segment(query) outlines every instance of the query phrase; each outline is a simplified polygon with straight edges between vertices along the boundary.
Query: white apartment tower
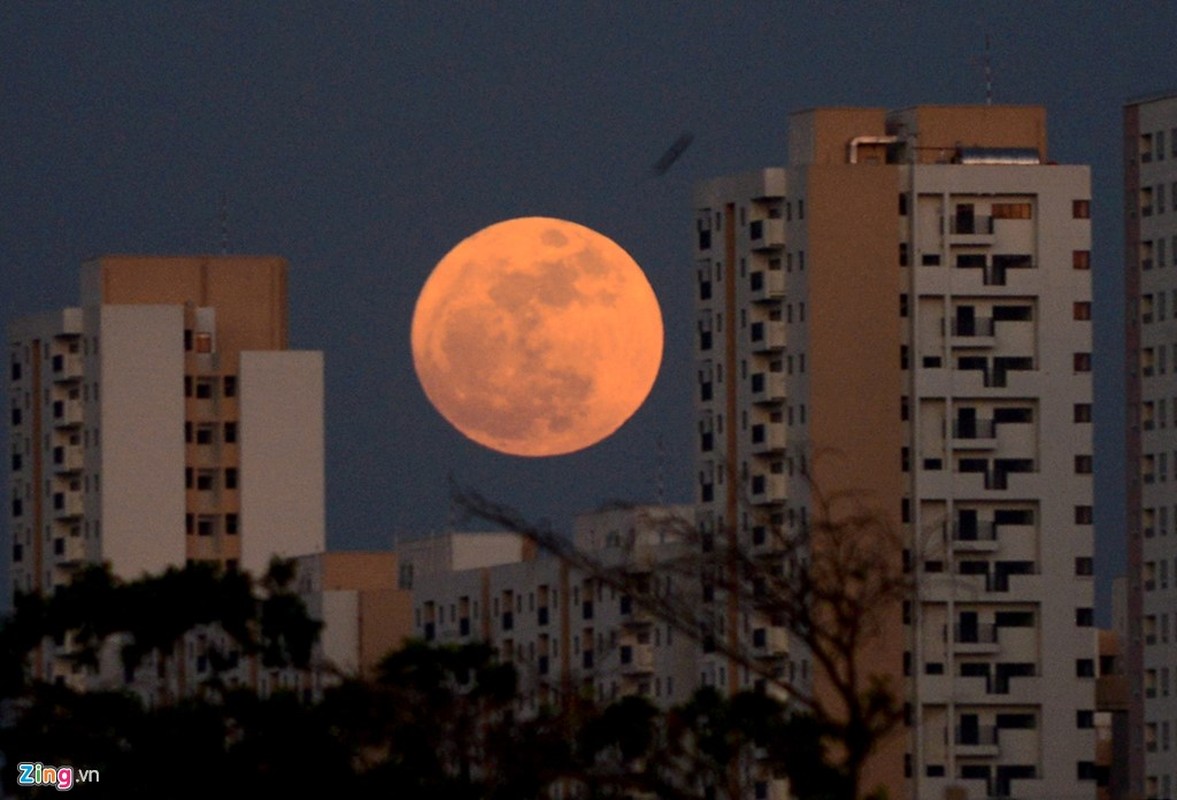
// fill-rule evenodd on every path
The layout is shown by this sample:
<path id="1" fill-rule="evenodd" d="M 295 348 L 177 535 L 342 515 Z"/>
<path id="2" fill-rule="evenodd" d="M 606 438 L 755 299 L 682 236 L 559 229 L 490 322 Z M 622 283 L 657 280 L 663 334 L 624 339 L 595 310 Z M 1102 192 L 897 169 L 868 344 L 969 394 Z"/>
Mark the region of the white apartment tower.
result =
<path id="1" fill-rule="evenodd" d="M 1127 656 L 1130 679 L 1130 794 L 1146 798 L 1172 798 L 1177 790 L 1177 538 L 1177 498 L 1172 482 L 1177 481 L 1177 208 L 1177 93 L 1130 101 L 1125 107 L 1125 272 L 1127 296 L 1126 333 L 1126 382 L 1128 407 L 1127 474 L 1129 577 Z"/>
<path id="2" fill-rule="evenodd" d="M 132 579 L 192 560 L 211 561 L 261 574 L 274 554 L 290 556 L 324 551 L 323 426 L 323 354 L 287 350 L 286 261 L 276 257 L 230 256 L 106 256 L 83 264 L 80 306 L 16 320 L 9 328 L 10 511 L 13 591 L 49 593 L 83 563 L 108 561 L 119 578 Z M 51 658 L 41 665 L 43 678 L 52 670 Z"/>
<path id="3" fill-rule="evenodd" d="M 790 117 L 789 166 L 709 181 L 696 190 L 693 251 L 697 298 L 698 521 L 705 548 L 720 542 L 771 560 L 775 532 L 794 533 L 814 521 L 815 495 L 848 492 L 906 543 L 893 558 L 912 579 L 911 598 L 889 613 L 866 662 L 900 689 L 908 718 L 872 759 L 864 791 L 882 783 L 894 798 L 1093 797 L 1096 638 L 1093 626 L 1090 223 L 1089 168 L 1048 162 L 1045 112 L 1038 107 L 921 106 L 888 113 L 879 109 L 815 109 Z M 753 687 L 756 677 L 729 654 L 747 653 L 785 680 L 823 697 L 829 681 L 785 631 L 704 582 L 704 607 L 719 647 L 701 657 L 701 680 L 730 691 Z"/>

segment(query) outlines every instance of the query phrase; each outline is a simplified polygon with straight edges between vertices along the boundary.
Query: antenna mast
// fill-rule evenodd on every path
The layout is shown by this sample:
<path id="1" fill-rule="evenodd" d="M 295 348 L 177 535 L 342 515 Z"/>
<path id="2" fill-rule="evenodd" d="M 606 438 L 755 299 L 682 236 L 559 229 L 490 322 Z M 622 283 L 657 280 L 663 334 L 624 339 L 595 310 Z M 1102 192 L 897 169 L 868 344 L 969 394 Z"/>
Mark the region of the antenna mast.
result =
<path id="1" fill-rule="evenodd" d="M 985 99 L 986 105 L 992 105 L 993 97 L 992 72 L 990 52 L 990 37 L 987 31 L 984 40 L 984 66 L 985 88 Z"/>
<path id="2" fill-rule="evenodd" d="M 220 195 L 219 221 L 220 223 L 220 253 L 225 256 L 228 252 L 228 220 L 227 195 L 223 190 Z"/>
<path id="3" fill-rule="evenodd" d="M 657 457 L 655 479 L 656 501 L 657 505 L 661 506 L 665 504 L 664 479 L 664 468 L 665 454 L 664 441 L 662 435 L 658 435 L 656 442 L 656 449 Z"/>

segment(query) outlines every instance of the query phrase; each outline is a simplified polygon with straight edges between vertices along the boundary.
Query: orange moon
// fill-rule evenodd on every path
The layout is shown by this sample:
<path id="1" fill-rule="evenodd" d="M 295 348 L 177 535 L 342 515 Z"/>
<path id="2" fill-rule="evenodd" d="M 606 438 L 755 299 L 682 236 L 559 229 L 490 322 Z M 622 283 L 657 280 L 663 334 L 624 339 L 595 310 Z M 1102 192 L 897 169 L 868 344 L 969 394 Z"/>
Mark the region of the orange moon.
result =
<path id="1" fill-rule="evenodd" d="M 412 322 L 411 343 L 416 373 L 430 402 L 460 433 L 485 446 L 507 454 L 536 457 L 566 454 L 597 444 L 620 428 L 646 400 L 658 373 L 663 351 L 663 322 L 657 298 L 639 265 L 611 239 L 576 223 L 553 218 L 527 217 L 496 223 L 463 240 L 437 264 L 418 297 Z"/>

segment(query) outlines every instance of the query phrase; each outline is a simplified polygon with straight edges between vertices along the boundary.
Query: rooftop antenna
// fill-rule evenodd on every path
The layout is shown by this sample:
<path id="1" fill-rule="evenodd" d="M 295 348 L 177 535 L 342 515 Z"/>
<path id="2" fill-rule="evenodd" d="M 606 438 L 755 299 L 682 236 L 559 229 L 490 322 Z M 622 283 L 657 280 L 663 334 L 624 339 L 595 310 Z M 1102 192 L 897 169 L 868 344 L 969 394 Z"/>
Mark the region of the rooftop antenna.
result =
<path id="1" fill-rule="evenodd" d="M 222 191 L 219 200 L 220 243 L 220 253 L 224 255 L 228 254 L 228 220 L 227 197 L 226 192 Z"/>
<path id="2" fill-rule="evenodd" d="M 990 52 L 990 36 L 986 31 L 984 41 L 984 65 L 985 87 L 986 105 L 991 107 L 993 99 L 992 70 Z"/>
<path id="3" fill-rule="evenodd" d="M 656 504 L 660 506 L 664 505 L 664 470 L 665 452 L 663 436 L 661 434 L 657 437 L 656 444 L 656 449 L 657 459 L 656 463 L 655 484 Z"/>

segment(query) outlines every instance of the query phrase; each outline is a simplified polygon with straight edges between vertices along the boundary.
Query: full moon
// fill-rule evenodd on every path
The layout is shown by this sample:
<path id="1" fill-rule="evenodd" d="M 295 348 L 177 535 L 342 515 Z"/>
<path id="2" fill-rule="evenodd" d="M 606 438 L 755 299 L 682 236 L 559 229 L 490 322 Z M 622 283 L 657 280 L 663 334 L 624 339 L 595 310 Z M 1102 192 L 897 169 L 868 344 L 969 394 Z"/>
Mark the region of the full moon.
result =
<path id="1" fill-rule="evenodd" d="M 555 218 L 527 217 L 496 223 L 461 241 L 437 264 L 418 297 L 412 322 L 411 341 L 415 370 L 426 395 L 438 412 L 465 436 L 485 446 L 507 454 L 536 457 L 566 454 L 597 444 L 620 428 L 646 400 L 659 370 L 663 347 L 663 324 L 657 299 L 641 268 L 617 243 L 587 227 Z"/>

